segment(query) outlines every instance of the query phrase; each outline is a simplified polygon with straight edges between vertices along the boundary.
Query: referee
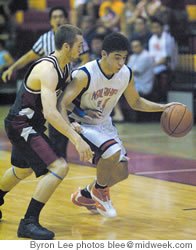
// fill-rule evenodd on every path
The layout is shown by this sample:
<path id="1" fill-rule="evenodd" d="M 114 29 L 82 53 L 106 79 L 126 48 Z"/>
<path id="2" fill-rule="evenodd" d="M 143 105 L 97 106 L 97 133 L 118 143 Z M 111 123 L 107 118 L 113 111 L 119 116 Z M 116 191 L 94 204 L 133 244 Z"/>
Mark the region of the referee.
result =
<path id="1" fill-rule="evenodd" d="M 55 50 L 54 35 L 59 26 L 63 24 L 67 24 L 68 22 L 68 13 L 63 7 L 59 6 L 57 7 L 52 7 L 49 13 L 49 18 L 52 29 L 49 31 L 40 36 L 40 37 L 37 41 L 33 46 L 32 49 L 25 54 L 20 58 L 3 73 L 2 78 L 4 82 L 5 82 L 10 79 L 14 70 L 17 70 L 22 68 L 31 62 L 38 59 L 43 56 L 51 54 Z M 80 63 L 83 64 L 90 60 L 89 59 L 88 55 L 89 49 L 87 43 L 83 39 L 83 50 L 81 53 L 80 58 L 82 62 Z"/>
<path id="2" fill-rule="evenodd" d="M 55 48 L 54 35 L 58 28 L 60 26 L 68 23 L 68 13 L 63 7 L 59 6 L 57 7 L 52 7 L 49 13 L 49 18 L 52 29 L 49 31 L 40 36 L 40 37 L 37 41 L 33 46 L 31 50 L 25 54 L 20 58 L 3 73 L 2 78 L 4 82 L 5 82 L 10 79 L 12 74 L 14 70 L 20 69 L 27 65 L 29 63 L 33 61 L 38 59 L 43 56 L 48 55 L 55 51 Z M 68 141 L 68 139 L 61 134 L 51 126 L 49 124 L 49 136 L 52 141 L 55 145 L 56 148 L 60 155 L 64 156 L 66 159 L 66 149 Z M 80 58 L 81 64 L 85 64 L 89 59 L 89 49 L 87 43 L 86 43 L 83 38 L 83 50 L 81 53 Z"/>

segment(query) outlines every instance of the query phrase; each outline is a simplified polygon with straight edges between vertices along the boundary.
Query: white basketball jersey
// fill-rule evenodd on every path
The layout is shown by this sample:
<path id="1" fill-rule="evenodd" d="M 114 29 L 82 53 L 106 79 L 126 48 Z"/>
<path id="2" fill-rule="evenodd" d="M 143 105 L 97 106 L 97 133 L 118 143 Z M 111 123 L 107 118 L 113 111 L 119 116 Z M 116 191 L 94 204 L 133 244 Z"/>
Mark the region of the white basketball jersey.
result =
<path id="1" fill-rule="evenodd" d="M 98 110 L 102 111 L 103 118 L 99 119 L 94 119 L 91 121 L 87 121 L 77 116 L 72 113 L 71 117 L 78 121 L 90 124 L 99 124 L 104 122 L 110 119 L 110 115 L 113 109 L 117 103 L 119 99 L 127 87 L 131 79 L 132 75 L 132 71 L 125 65 L 121 68 L 119 72 L 113 75 L 109 78 L 105 75 L 100 66 L 98 60 L 93 61 L 89 62 L 82 67 L 72 72 L 72 78 L 76 75 L 78 70 L 83 70 L 88 76 L 88 84 L 87 88 L 82 91 L 81 95 L 77 98 L 80 104 L 80 108 L 84 110 L 89 109 L 94 110 Z"/>

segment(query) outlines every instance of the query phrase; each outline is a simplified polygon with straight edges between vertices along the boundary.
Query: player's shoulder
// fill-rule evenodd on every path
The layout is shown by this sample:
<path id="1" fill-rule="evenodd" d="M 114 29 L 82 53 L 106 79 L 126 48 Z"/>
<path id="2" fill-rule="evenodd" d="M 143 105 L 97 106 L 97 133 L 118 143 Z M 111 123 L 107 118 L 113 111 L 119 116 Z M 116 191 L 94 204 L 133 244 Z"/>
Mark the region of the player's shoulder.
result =
<path id="1" fill-rule="evenodd" d="M 97 60 L 92 60 L 94 61 L 90 61 L 85 64 L 84 63 L 84 67 L 88 68 L 92 67 L 97 66 Z M 81 66 L 81 68 L 82 68 L 82 67 Z"/>
<path id="2" fill-rule="evenodd" d="M 97 61 L 95 60 L 88 62 L 75 70 L 79 71 L 77 70 L 82 71 L 83 71 L 87 74 L 90 74 L 91 72 L 95 72 L 95 67 L 97 67 Z"/>
<path id="3" fill-rule="evenodd" d="M 34 68 L 38 71 L 41 72 L 46 72 L 47 74 L 47 71 L 49 75 L 50 74 L 56 73 L 56 68 L 54 62 L 50 60 L 44 60 L 44 57 L 42 61 L 41 59 L 40 62 L 36 64 Z"/>
<path id="4" fill-rule="evenodd" d="M 132 77 L 132 70 L 129 66 L 125 64 L 121 69 L 119 73 L 119 77 L 123 79 L 127 79 L 128 83 L 131 81 Z"/>

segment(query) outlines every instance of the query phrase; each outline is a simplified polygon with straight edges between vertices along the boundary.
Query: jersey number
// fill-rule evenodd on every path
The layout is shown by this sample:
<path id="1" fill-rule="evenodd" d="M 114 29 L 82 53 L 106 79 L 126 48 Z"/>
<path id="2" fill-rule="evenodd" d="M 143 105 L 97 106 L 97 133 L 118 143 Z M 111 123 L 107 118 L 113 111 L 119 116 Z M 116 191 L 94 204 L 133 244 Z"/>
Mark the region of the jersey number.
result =
<path id="1" fill-rule="evenodd" d="M 102 100 L 98 101 L 97 105 L 100 109 L 101 107 L 102 112 L 103 111 L 107 103 L 110 99 L 111 98 L 108 98 L 103 101 Z"/>

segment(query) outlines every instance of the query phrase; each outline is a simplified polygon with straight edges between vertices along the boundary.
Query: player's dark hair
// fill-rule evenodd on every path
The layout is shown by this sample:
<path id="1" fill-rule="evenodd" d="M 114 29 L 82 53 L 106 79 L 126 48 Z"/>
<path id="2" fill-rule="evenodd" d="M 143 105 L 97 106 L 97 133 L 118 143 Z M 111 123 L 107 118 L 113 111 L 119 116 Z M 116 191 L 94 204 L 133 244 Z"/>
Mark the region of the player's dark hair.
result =
<path id="1" fill-rule="evenodd" d="M 55 44 L 56 50 L 60 50 L 65 42 L 66 43 L 68 43 L 71 48 L 76 40 L 76 36 L 78 35 L 82 35 L 82 31 L 77 27 L 69 24 L 65 24 L 60 26 L 55 34 Z"/>
<path id="2" fill-rule="evenodd" d="M 64 7 L 62 6 L 56 6 L 52 8 L 51 8 L 49 12 L 49 19 L 51 20 L 52 13 L 57 10 L 61 10 L 63 13 L 65 18 L 68 18 L 68 13 Z"/>
<path id="3" fill-rule="evenodd" d="M 116 32 L 112 32 L 111 34 L 107 35 L 104 39 L 102 49 L 106 51 L 108 54 L 117 51 L 127 51 L 129 54 L 130 50 L 130 44 L 128 40 L 125 36 L 121 34 Z"/>

